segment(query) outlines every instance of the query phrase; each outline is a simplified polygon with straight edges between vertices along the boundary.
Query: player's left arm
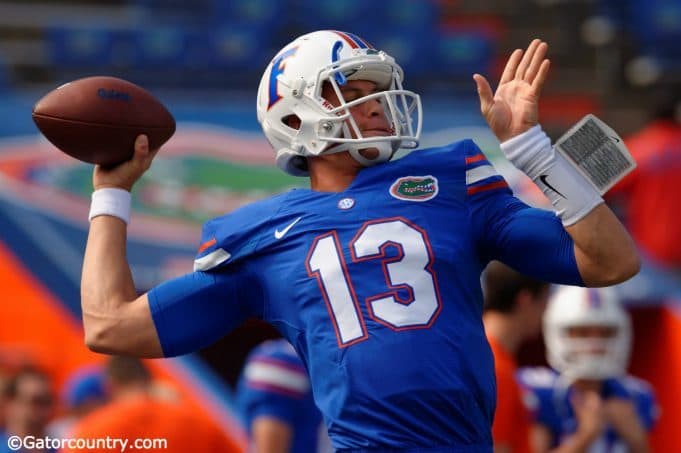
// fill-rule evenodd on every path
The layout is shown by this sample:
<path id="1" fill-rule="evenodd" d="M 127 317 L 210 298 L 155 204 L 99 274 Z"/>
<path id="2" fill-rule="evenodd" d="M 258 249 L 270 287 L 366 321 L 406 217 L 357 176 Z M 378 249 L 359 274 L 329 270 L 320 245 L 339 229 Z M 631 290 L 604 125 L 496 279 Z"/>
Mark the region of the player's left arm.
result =
<path id="1" fill-rule="evenodd" d="M 625 281 L 637 274 L 640 268 L 640 263 L 636 248 L 631 237 L 607 205 L 601 204 L 573 225 L 566 227 L 575 244 L 574 250 L 577 264 L 584 283 L 588 286 L 606 286 Z"/>
<path id="2" fill-rule="evenodd" d="M 566 162 L 558 162 L 557 154 L 550 146 L 550 141 L 538 125 L 538 104 L 540 93 L 547 76 L 550 63 L 545 57 L 548 48 L 547 44 L 535 38 L 525 52 L 519 49 L 513 52 L 504 70 L 497 91 L 493 93 L 490 85 L 484 77 L 478 74 L 474 75 L 481 104 L 481 111 L 493 131 L 502 144 L 502 148 L 510 161 L 539 184 L 539 172 L 548 171 L 554 187 L 559 183 L 562 198 L 554 194 L 559 200 L 560 207 L 554 202 L 565 229 L 574 242 L 574 252 L 577 266 L 584 284 L 588 286 L 607 286 L 626 280 L 639 272 L 640 262 L 633 240 L 611 210 L 605 205 L 595 189 L 590 188 L 585 178 L 565 168 Z M 560 173 L 552 176 L 551 171 Z"/>

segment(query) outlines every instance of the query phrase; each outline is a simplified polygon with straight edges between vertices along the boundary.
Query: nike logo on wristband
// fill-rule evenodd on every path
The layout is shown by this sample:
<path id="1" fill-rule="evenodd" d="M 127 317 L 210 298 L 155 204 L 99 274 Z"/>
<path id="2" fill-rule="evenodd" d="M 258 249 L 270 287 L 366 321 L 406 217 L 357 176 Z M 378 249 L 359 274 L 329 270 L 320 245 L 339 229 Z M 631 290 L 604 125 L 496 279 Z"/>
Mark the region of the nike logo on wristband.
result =
<path id="1" fill-rule="evenodd" d="M 549 183 L 547 181 L 547 175 L 540 175 L 539 177 L 540 181 L 550 189 L 552 190 L 563 198 L 567 199 L 564 195 Z"/>

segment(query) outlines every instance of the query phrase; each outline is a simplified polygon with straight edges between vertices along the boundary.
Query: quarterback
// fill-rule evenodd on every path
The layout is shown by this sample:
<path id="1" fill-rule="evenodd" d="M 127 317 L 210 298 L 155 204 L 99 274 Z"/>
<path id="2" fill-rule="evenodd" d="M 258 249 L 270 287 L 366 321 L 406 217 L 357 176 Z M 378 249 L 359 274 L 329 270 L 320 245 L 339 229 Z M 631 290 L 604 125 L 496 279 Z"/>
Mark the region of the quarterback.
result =
<path id="1" fill-rule="evenodd" d="M 556 152 L 538 123 L 538 99 L 548 73 L 547 44 L 537 40 L 511 54 L 495 94 L 484 76 L 474 75 L 483 114 L 511 162 L 535 180 L 555 205 L 555 213 L 531 208 L 514 197 L 505 182 L 470 139 L 416 152 L 393 162 L 389 161 L 398 148 L 417 148 L 422 123 L 420 97 L 403 87 L 404 72 L 393 58 L 351 33 L 325 30 L 301 36 L 283 48 L 266 67 L 257 95 L 257 117 L 283 171 L 310 178 L 310 188 L 293 190 L 242 208 L 206 223 L 192 273 L 162 284 L 138 297 L 125 254 L 131 187 L 150 165 L 155 154 L 144 136 L 137 137 L 134 159 L 113 169 L 95 168 L 91 222 L 82 275 L 82 306 L 87 346 L 96 351 L 152 357 L 178 356 L 205 347 L 252 315 L 272 323 L 293 346 L 308 371 L 316 405 L 322 411 L 334 448 L 340 451 L 492 451 L 491 428 L 496 394 L 492 355 L 483 330 L 480 273 L 493 258 L 537 278 L 567 284 L 593 286 L 610 285 L 636 274 L 640 263 L 631 239 L 595 189 Z"/>

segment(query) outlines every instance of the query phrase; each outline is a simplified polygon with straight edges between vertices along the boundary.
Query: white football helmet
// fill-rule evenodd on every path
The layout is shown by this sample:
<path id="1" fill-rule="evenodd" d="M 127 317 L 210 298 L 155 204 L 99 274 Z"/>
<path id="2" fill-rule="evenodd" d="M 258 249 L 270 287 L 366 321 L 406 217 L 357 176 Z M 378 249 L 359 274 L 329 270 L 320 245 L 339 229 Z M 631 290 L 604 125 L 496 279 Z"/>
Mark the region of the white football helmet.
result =
<path id="1" fill-rule="evenodd" d="M 266 137 L 275 150 L 277 165 L 291 175 L 308 176 L 306 157 L 348 151 L 361 164 L 367 166 L 389 160 L 398 148 L 417 148 L 423 119 L 419 95 L 402 88 L 403 71 L 391 56 L 375 49 L 364 40 L 351 33 L 325 30 L 303 35 L 284 47 L 270 62 L 260 82 L 257 98 L 257 115 Z M 349 112 L 348 108 L 376 98 L 381 102 L 392 131 L 392 135 L 364 137 Z M 340 88 L 349 80 L 367 80 L 375 82 L 381 91 L 349 102 L 344 101 Z M 340 101 L 340 106 L 335 106 L 320 96 L 324 82 L 330 83 Z M 366 159 L 358 150 L 375 147 L 379 152 L 377 159 Z M 301 121 L 297 130 L 287 124 L 287 119 L 293 115 Z"/>
<path id="2" fill-rule="evenodd" d="M 544 335 L 547 351 L 547 358 L 550 365 L 570 380 L 581 379 L 589 379 L 600 380 L 624 375 L 629 361 L 631 343 L 631 323 L 628 314 L 621 306 L 613 288 L 592 289 L 570 286 L 561 286 L 552 295 L 544 315 Z M 580 338 L 569 335 L 569 327 L 601 326 L 613 328 L 614 335 L 607 338 Z"/>

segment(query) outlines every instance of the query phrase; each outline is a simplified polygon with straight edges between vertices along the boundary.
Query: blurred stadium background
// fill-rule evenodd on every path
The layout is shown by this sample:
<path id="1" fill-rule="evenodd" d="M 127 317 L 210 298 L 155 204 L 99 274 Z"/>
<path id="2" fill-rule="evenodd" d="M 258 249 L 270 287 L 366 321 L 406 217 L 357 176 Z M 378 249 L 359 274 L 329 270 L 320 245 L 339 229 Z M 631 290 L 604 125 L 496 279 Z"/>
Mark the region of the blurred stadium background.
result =
<path id="1" fill-rule="evenodd" d="M 263 70 L 275 51 L 301 33 L 323 28 L 353 31 L 396 57 L 406 71 L 406 87 L 422 94 L 425 108 L 423 146 L 472 137 L 506 174 L 520 196 L 534 203 L 542 203 L 522 178 L 498 158 L 498 145 L 479 115 L 472 74 L 477 71 L 496 79 L 509 52 L 537 36 L 549 42 L 553 69 L 541 103 L 541 122 L 554 139 L 586 113 L 595 113 L 626 137 L 647 124 L 660 104 L 681 98 L 681 1 L 677 0 L 352 0 L 17 0 L 0 2 L 0 301 L 0 366 L 33 361 L 48 370 L 58 388 L 78 366 L 103 360 L 83 347 L 80 323 L 79 292 L 80 269 L 87 230 L 91 167 L 64 157 L 40 137 L 29 116 L 34 102 L 59 84 L 90 75 L 115 75 L 147 87 L 166 103 L 178 120 L 178 130 L 134 192 L 134 219 L 130 228 L 129 257 L 139 291 L 147 290 L 161 280 L 190 271 L 202 221 L 253 200 L 306 182 L 280 173 L 255 118 L 255 91 Z M 681 322 L 679 274 L 651 267 L 619 290 L 634 314 L 635 340 L 632 372 L 654 383 L 664 412 L 652 439 L 656 451 L 675 451 L 681 399 L 676 387 L 681 380 Z M 232 409 L 231 393 L 246 354 L 257 343 L 278 333 L 267 326 L 253 320 L 196 356 L 150 363 L 154 371 L 223 423 L 224 428 L 243 441 L 243 435 Z M 543 363 L 542 344 L 527 347 L 522 363 Z"/>

